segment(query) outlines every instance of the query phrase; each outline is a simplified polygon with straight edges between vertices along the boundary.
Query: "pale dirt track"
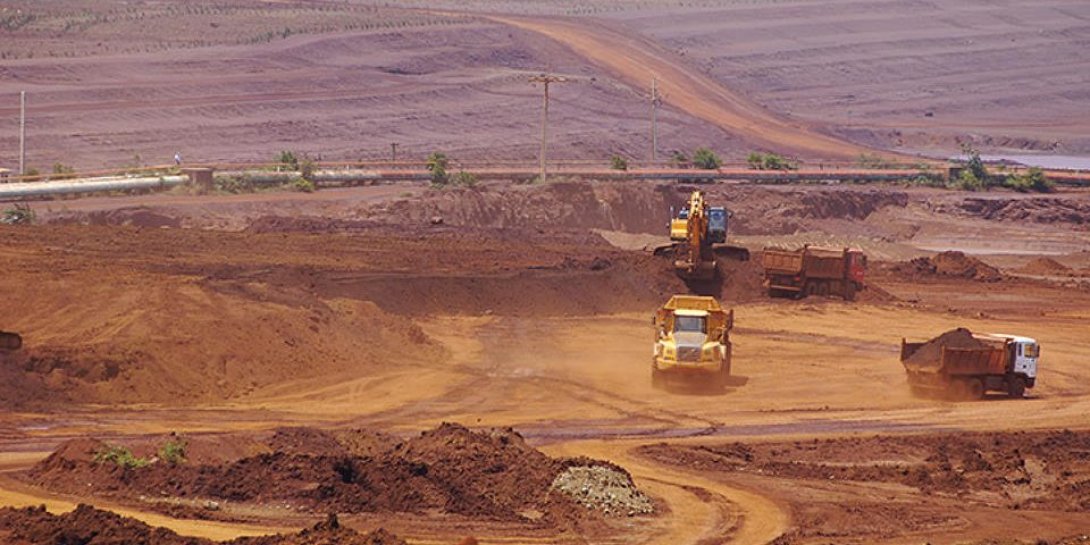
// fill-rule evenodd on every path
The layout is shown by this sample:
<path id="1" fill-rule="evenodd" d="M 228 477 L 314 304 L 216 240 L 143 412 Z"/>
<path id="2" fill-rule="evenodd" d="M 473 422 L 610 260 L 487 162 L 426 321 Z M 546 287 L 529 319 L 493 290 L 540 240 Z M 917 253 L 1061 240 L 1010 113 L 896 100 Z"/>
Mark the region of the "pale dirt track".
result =
<path id="1" fill-rule="evenodd" d="M 493 16 L 493 20 L 516 27 L 540 33 L 567 46 L 593 63 L 606 69 L 637 89 L 649 88 L 652 77 L 657 79 L 666 104 L 758 143 L 767 149 L 825 158 L 855 159 L 862 153 L 875 153 L 876 150 L 823 134 L 814 127 L 790 122 L 770 112 L 689 66 L 687 62 L 650 41 L 631 33 L 627 34 L 603 24 L 567 19 L 536 19 Z"/>

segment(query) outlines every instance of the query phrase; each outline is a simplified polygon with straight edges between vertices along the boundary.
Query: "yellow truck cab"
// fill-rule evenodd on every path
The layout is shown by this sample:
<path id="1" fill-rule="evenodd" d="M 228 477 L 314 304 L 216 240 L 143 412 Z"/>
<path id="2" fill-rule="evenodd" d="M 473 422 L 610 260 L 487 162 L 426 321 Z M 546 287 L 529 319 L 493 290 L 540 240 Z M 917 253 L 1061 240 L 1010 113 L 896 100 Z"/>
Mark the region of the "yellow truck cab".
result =
<path id="1" fill-rule="evenodd" d="M 733 312 L 725 312 L 718 301 L 712 297 L 675 295 L 652 317 L 655 334 L 652 367 L 652 382 L 654 387 L 660 387 L 671 377 L 711 380 L 711 384 L 720 388 L 726 385 L 731 369 L 731 347 L 729 333 L 733 326 Z"/>

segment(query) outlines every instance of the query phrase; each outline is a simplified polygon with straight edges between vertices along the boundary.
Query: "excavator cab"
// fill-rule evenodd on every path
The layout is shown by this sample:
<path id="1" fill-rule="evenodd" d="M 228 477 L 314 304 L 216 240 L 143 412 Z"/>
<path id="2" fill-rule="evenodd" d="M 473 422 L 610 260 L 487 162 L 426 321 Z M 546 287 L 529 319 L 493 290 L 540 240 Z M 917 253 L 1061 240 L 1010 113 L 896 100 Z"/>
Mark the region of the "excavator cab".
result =
<path id="1" fill-rule="evenodd" d="M 723 207 L 710 207 L 708 213 L 708 220 L 707 235 L 709 243 L 725 243 L 727 234 L 728 224 L 728 220 L 730 216 L 730 212 Z"/>

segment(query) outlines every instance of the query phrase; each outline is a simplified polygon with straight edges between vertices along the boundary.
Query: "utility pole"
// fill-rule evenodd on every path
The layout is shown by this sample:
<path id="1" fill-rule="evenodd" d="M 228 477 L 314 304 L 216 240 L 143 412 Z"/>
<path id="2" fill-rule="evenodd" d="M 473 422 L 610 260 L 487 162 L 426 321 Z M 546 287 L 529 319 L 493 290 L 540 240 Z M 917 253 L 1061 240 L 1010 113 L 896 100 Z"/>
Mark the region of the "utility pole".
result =
<path id="1" fill-rule="evenodd" d="M 657 90 L 657 78 L 652 78 L 651 99 L 651 161 L 655 164 L 657 157 L 657 110 L 662 101 Z"/>
<path id="2" fill-rule="evenodd" d="M 543 101 L 541 139 L 540 162 L 540 177 L 542 182 L 546 182 L 547 170 L 546 164 L 547 150 L 549 94 L 549 85 L 552 83 L 562 83 L 567 81 L 566 77 L 542 74 L 537 76 L 533 76 L 528 79 L 532 83 L 543 83 L 544 88 Z"/>
<path id="3" fill-rule="evenodd" d="M 391 143 L 391 161 L 393 162 L 397 162 L 397 148 L 399 144 L 397 143 Z"/>
<path id="4" fill-rule="evenodd" d="M 25 142 L 26 134 L 26 91 L 20 91 L 20 122 L 19 139 L 20 143 L 19 160 L 19 172 L 20 176 L 25 176 L 26 172 L 25 158 L 26 152 Z"/>

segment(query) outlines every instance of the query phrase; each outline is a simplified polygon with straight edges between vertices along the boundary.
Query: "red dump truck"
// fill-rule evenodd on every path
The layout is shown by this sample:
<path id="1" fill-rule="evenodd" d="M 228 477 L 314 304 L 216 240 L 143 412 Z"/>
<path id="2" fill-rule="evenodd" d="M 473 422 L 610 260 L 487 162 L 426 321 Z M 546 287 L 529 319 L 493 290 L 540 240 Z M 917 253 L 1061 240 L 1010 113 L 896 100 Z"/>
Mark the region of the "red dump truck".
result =
<path id="1" fill-rule="evenodd" d="M 842 297 L 846 300 L 854 300 L 856 292 L 864 288 L 864 280 L 866 265 L 866 256 L 861 250 L 848 248 L 838 249 L 805 246 L 801 249 L 792 251 L 776 248 L 764 248 L 761 261 L 765 271 L 765 284 L 771 296 L 800 298 L 810 295 L 833 295 Z"/>
<path id="2" fill-rule="evenodd" d="M 902 338 L 901 361 L 906 371 L 909 384 L 915 394 L 937 393 L 958 399 L 980 399 L 989 391 L 1001 391 L 1014 398 L 1023 398 L 1026 388 L 1034 388 L 1040 350 L 1037 342 L 1032 338 L 1005 334 L 973 334 L 965 329 L 955 329 L 927 342 L 908 343 Z"/>

